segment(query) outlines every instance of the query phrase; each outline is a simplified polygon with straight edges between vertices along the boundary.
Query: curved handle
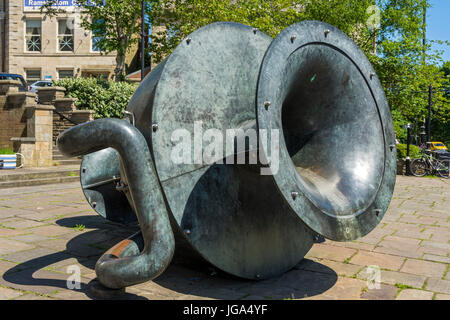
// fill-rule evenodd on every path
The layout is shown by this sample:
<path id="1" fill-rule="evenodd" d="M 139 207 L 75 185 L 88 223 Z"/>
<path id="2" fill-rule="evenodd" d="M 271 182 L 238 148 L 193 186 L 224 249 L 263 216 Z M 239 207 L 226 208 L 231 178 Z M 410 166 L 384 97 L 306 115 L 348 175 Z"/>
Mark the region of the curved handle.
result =
<path id="1" fill-rule="evenodd" d="M 23 167 L 24 165 L 25 157 L 24 155 L 20 153 L 16 153 L 16 156 L 19 155 L 22 157 L 22 161 L 20 166 L 19 167 L 15 167 L 18 169 Z"/>
<path id="2" fill-rule="evenodd" d="M 116 119 L 99 119 L 72 127 L 60 135 L 57 140 L 58 147 L 64 155 L 73 157 L 82 155 L 110 147 L 115 149 L 119 154 L 123 164 L 125 178 L 129 184 L 130 195 L 140 226 L 144 243 L 143 249 L 140 254 L 136 254 L 136 250 L 129 251 L 129 255 L 111 255 L 110 250 L 99 259 L 96 265 L 96 271 L 99 281 L 107 287 L 116 289 L 148 281 L 160 275 L 168 266 L 173 256 L 175 245 L 174 236 L 170 224 L 169 217 L 147 142 L 141 133 L 127 121 Z"/>

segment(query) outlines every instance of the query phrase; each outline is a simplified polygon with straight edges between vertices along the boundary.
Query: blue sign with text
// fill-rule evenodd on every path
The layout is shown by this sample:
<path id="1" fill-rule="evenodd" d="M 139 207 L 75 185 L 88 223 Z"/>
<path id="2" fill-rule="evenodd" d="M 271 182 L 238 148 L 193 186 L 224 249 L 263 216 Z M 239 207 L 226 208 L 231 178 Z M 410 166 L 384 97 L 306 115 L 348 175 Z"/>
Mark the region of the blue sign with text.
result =
<path id="1" fill-rule="evenodd" d="M 46 0 L 25 0 L 24 3 L 25 8 L 29 7 L 27 8 L 39 7 L 45 4 L 46 2 Z M 58 0 L 57 2 L 56 0 L 55 6 L 60 7 L 70 7 L 75 6 L 74 0 Z"/>
<path id="2" fill-rule="evenodd" d="M 30 10 L 34 11 L 38 9 L 48 1 L 44 0 L 24 0 L 24 7 L 25 11 Z M 60 8 L 68 9 L 78 7 L 77 2 L 76 0 L 56 0 L 54 4 L 53 3 L 53 7 Z M 97 5 L 95 4 L 100 2 L 96 1 L 93 3 L 90 1 L 83 1 L 82 3 L 85 5 Z M 103 1 L 103 5 L 105 5 L 105 1 Z"/>

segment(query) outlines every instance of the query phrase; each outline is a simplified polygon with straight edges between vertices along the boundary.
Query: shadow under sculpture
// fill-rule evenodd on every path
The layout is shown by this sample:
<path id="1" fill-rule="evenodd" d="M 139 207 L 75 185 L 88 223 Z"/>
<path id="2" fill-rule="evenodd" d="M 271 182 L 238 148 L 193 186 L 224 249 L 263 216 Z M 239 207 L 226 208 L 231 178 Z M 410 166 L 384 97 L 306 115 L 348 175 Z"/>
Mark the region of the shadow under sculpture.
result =
<path id="1" fill-rule="evenodd" d="M 247 279 L 265 279 L 279 275 L 297 265 L 310 249 L 317 234 L 336 241 L 350 241 L 366 235 L 380 222 L 391 200 L 396 174 L 396 152 L 392 119 L 382 87 L 372 67 L 362 51 L 341 31 L 330 25 L 315 21 L 305 21 L 290 26 L 273 39 L 258 30 L 241 24 L 222 22 L 205 26 L 188 36 L 173 53 L 145 78 L 132 98 L 127 109 L 130 120 L 102 119 L 74 127 L 61 134 L 57 142 L 62 153 L 72 156 L 85 154 L 81 167 L 81 184 L 87 200 L 99 214 L 109 220 L 127 224 L 139 222 L 141 232 L 121 242 L 105 253 L 97 262 L 96 273 L 101 283 L 110 288 L 120 288 L 153 279 L 163 272 L 174 255 L 207 262 L 227 273 Z M 273 150 L 270 134 L 248 142 L 242 151 L 224 147 L 222 157 L 213 163 L 204 163 L 195 158 L 195 148 L 205 151 L 196 135 L 199 123 L 203 131 L 214 129 L 224 133 L 229 129 L 255 129 L 280 132 L 279 141 Z M 193 137 L 192 161 L 172 162 L 172 152 L 176 144 L 172 135 L 175 130 L 181 130 Z M 245 164 L 231 164 L 223 159 L 234 159 L 243 154 L 248 158 L 256 157 L 258 161 Z M 279 154 L 279 165 L 275 166 L 270 155 Z M 261 169 L 267 169 L 270 175 L 261 175 Z"/>

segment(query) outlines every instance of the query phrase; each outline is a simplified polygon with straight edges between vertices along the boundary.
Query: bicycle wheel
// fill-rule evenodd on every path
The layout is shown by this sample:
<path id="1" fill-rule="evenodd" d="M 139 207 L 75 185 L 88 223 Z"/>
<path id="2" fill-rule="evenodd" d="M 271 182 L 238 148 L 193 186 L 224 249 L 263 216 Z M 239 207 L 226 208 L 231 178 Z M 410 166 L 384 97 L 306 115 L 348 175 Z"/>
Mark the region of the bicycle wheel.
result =
<path id="1" fill-rule="evenodd" d="M 424 159 L 413 159 L 410 164 L 410 170 L 413 175 L 417 177 L 423 177 L 427 172 L 427 165 Z"/>
<path id="2" fill-rule="evenodd" d="M 448 162 L 449 161 L 445 162 L 441 160 L 436 160 L 436 167 L 435 169 L 437 176 L 448 179 L 450 178 L 449 173 L 450 175 L 449 171 L 450 163 Z"/>

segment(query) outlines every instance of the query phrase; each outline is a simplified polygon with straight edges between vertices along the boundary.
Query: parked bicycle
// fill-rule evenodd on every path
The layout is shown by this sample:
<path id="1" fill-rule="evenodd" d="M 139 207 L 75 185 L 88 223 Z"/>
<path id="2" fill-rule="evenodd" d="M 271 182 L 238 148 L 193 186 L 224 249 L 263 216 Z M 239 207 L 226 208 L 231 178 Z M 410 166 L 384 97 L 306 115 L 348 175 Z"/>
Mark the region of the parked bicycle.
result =
<path id="1" fill-rule="evenodd" d="M 425 176 L 427 174 L 433 174 L 440 177 L 448 179 L 450 178 L 450 160 L 446 159 L 442 160 L 435 159 L 431 154 L 424 153 L 421 158 L 411 160 L 410 168 L 411 172 L 414 176 L 421 177 Z"/>

